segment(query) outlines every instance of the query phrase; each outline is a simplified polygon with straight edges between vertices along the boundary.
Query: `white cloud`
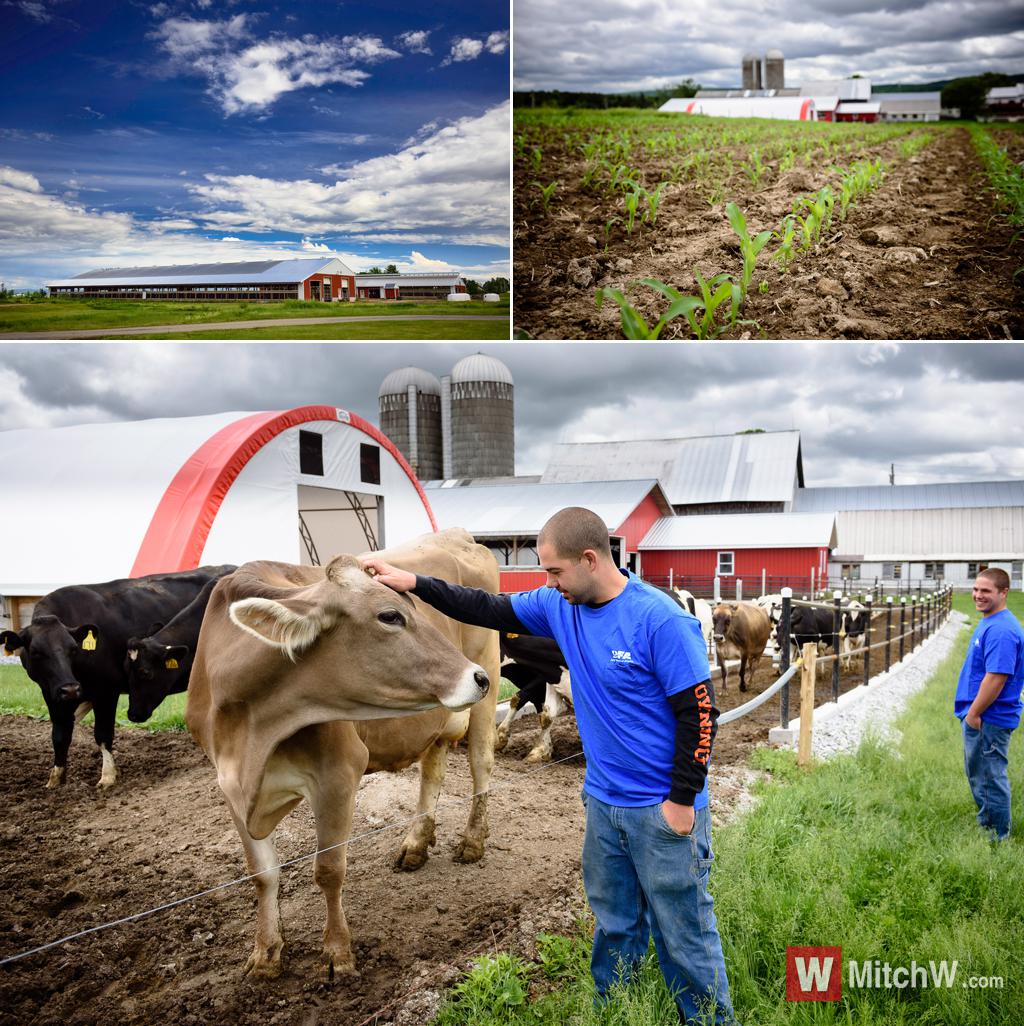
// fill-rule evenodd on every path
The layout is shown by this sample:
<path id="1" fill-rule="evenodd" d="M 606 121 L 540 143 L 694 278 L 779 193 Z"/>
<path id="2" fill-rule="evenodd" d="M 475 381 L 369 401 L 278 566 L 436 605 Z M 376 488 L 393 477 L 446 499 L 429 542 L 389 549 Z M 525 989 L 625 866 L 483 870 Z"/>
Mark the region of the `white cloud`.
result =
<path id="1" fill-rule="evenodd" d="M 396 42 L 411 53 L 420 53 L 430 55 L 432 52 L 428 44 L 429 31 L 407 31 L 396 37 Z"/>
<path id="2" fill-rule="evenodd" d="M 206 204 L 207 210 L 193 215 L 215 229 L 251 232 L 289 231 L 306 235 L 358 231 L 440 230 L 450 241 L 469 235 L 498 235 L 508 230 L 508 140 L 509 106 L 508 101 L 476 117 L 463 118 L 392 154 L 358 162 L 346 168 L 332 168 L 340 179 L 331 185 L 306 180 L 286 181 L 256 177 L 207 174 L 205 183 L 188 185 L 191 192 Z"/>
<path id="3" fill-rule="evenodd" d="M 307 238 L 303 238 L 301 244 L 302 251 L 311 252 L 317 252 L 328 253 L 332 252 L 331 247 L 323 243 L 316 243 Z"/>
<path id="4" fill-rule="evenodd" d="M 14 5 L 25 14 L 34 20 L 42 24 L 48 23 L 52 20 L 53 16 L 45 3 L 38 0 L 18 0 Z"/>
<path id="5" fill-rule="evenodd" d="M 369 78 L 369 73 L 354 65 L 371 65 L 401 56 L 398 52 L 386 46 L 379 37 L 364 35 L 319 38 L 309 35 L 299 38 L 276 36 L 253 42 L 249 15 L 240 14 L 228 20 L 202 21 L 189 18 L 170 18 L 156 32 L 162 46 L 182 73 L 198 74 L 207 79 L 209 91 L 226 115 L 263 112 L 285 93 L 300 89 L 335 83 L 358 87 Z"/>
<path id="6" fill-rule="evenodd" d="M 232 236 L 225 236 L 220 240 L 223 242 L 239 242 L 243 241 L 240 238 Z"/>
<path id="7" fill-rule="evenodd" d="M 7 186 L 16 191 L 35 193 L 43 193 L 43 188 L 40 182 L 31 174 L 3 165 L 0 169 L 0 187 Z"/>
<path id="8" fill-rule="evenodd" d="M 418 251 L 412 250 L 408 261 L 399 262 L 400 269 L 410 272 L 450 271 L 457 270 L 447 261 L 428 258 Z"/>
<path id="9" fill-rule="evenodd" d="M 509 35 L 508 31 L 496 31 L 491 33 L 483 39 L 478 39 L 470 37 L 459 37 L 453 41 L 448 55 L 442 62 L 442 66 L 447 66 L 457 62 L 463 62 L 477 59 L 484 52 L 496 55 L 504 53 L 508 47 Z"/>

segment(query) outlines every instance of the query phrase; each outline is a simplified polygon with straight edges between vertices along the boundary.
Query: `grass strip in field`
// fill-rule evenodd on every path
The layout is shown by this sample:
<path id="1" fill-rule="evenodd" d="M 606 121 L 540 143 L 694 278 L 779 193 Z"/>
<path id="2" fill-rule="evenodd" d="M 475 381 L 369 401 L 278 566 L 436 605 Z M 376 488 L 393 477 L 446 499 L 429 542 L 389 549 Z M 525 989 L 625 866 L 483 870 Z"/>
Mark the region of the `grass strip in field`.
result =
<path id="1" fill-rule="evenodd" d="M 969 635 L 964 630 L 954 650 L 897 723 L 903 734 L 895 744 L 867 738 L 858 751 L 800 771 L 791 752 L 759 748 L 753 764 L 771 773 L 773 780 L 758 787 L 760 800 L 752 810 L 715 834 L 716 861 L 712 884 L 738 1022 L 760 1026 L 851 1024 L 862 1026 L 918 1026 L 924 1024 L 999 1026 L 1018 1022 L 1024 1003 L 1024 954 L 1020 942 L 1024 913 L 1024 890 L 1020 888 L 1024 732 L 1015 732 L 1010 758 L 1017 824 L 1009 841 L 993 846 L 975 825 L 975 809 L 963 773 L 959 724 L 952 714 L 952 699 Z M 539 937 L 536 962 L 496 953 L 481 959 L 451 994 L 436 1021 L 437 1026 L 612 1026 L 676 1026 L 675 1011 L 652 959 L 636 985 L 599 1011 L 592 1006 L 587 923 L 574 936 L 555 938 Z M 842 946 L 844 987 L 840 1002 L 787 1002 L 786 998 L 786 946 Z M 895 966 L 957 961 L 953 985 L 889 989 L 849 985 L 849 961 Z M 1001 978 L 1002 985 L 971 986 L 971 978 Z M 969 596 L 957 596 L 957 606 L 966 608 Z"/>
<path id="2" fill-rule="evenodd" d="M 454 319 L 469 314 L 496 314 L 507 312 L 509 303 L 506 295 L 500 303 L 488 304 L 474 302 L 457 304 L 444 301 L 361 301 L 354 303 L 329 303 L 292 300 L 264 304 L 240 302 L 206 303 L 118 300 L 81 300 L 61 298 L 26 298 L 0 300 L 0 333 L 30 332 L 116 327 L 150 326 L 164 324 L 209 323 L 257 319 L 270 321 L 287 317 L 388 316 L 399 314 L 440 314 Z"/>

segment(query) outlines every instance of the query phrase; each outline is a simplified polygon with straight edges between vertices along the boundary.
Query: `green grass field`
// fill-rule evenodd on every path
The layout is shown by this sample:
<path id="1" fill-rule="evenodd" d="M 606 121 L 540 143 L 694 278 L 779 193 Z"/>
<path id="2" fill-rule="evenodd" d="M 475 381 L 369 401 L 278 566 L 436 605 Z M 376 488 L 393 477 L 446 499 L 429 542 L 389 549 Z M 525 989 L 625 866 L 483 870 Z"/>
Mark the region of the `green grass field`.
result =
<path id="1" fill-rule="evenodd" d="M 266 304 L 238 302 L 205 303 L 37 298 L 0 301 L 0 332 L 7 333 L 198 323 L 212 323 L 241 320 L 339 316 L 393 316 L 397 314 L 442 314 L 453 319 L 470 314 L 500 314 L 509 312 L 509 298 L 506 294 L 499 303 L 449 303 L 445 301 L 360 301 L 353 303 L 329 303 L 293 300 Z"/>
<path id="2" fill-rule="evenodd" d="M 367 340 L 455 340 L 508 340 L 510 333 L 509 320 L 492 321 L 465 316 L 443 321 L 384 321 L 377 323 L 334 324 L 238 329 L 231 330 L 125 336 L 119 334 L 118 339 L 133 338 L 139 341 L 176 339 L 195 340 L 230 339 L 244 338 L 248 340 L 287 339 L 331 340 L 338 339 Z"/>
<path id="3" fill-rule="evenodd" d="M 759 802 L 747 815 L 716 832 L 712 885 L 738 1021 L 747 1026 L 967 1026 L 1007 1026 L 1020 1022 L 1024 1001 L 1024 890 L 1020 886 L 1024 781 L 1024 732 L 1017 731 L 1010 751 L 1016 825 L 1009 841 L 994 847 L 975 826 L 975 810 L 963 773 L 959 725 L 952 713 L 952 699 L 969 636 L 963 631 L 953 652 L 900 718 L 901 740 L 895 746 L 868 739 L 856 753 L 799 770 L 792 752 L 759 749 L 752 762 L 772 775 L 770 782 L 758 786 Z M 594 1010 L 588 964 L 591 923 L 583 922 L 574 936 L 538 938 L 538 959 L 532 963 L 500 951 L 484 957 L 452 992 L 436 1021 L 437 1026 L 674 1026 L 678 1020 L 655 965 L 648 965 L 638 983 L 601 1011 Z M 785 1001 L 785 947 L 808 945 L 842 946 L 844 964 L 843 998 L 835 1003 Z M 888 990 L 848 986 L 847 965 L 876 959 L 893 967 L 957 960 L 953 987 Z M 970 977 L 1001 978 L 1002 986 L 970 986 Z M 1019 617 L 1024 613 L 1024 596 L 1014 595 L 1010 606 Z M 957 608 L 974 613 L 969 595 L 957 596 Z"/>

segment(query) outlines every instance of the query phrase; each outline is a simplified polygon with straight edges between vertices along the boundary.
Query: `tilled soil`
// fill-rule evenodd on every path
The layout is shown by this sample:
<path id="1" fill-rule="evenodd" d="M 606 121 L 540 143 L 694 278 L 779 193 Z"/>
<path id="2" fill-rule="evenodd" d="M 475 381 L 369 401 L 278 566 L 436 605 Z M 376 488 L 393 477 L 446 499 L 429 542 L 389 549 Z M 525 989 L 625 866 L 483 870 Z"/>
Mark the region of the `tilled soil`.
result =
<path id="1" fill-rule="evenodd" d="M 319 961 L 324 905 L 307 860 L 282 871 L 281 905 L 286 941 L 284 973 L 275 981 L 250 981 L 240 975 L 253 938 L 255 898 L 251 883 L 230 887 L 163 912 L 83 937 L 0 968 L 0 1025 L 80 1026 L 109 1021 L 131 1026 L 156 1023 L 295 1026 L 426 1023 L 435 1011 L 439 992 L 458 977 L 471 956 L 497 947 L 532 954 L 537 932 L 570 932 L 584 909 L 578 876 L 584 816 L 579 797 L 584 766 L 573 718 L 556 721 L 552 736 L 557 764 L 532 768 L 522 761 L 535 740 L 535 717 L 515 723 L 508 749 L 497 756 L 490 803 L 491 834 L 483 861 L 467 867 L 450 859 L 473 789 L 463 753 L 450 754 L 447 783 L 438 807 L 438 844 L 426 866 L 417 873 L 395 873 L 390 864 L 402 832 L 394 828 L 371 832 L 414 815 L 418 770 L 367 777 L 359 793 L 344 897 L 358 965 L 358 974 L 326 982 Z M 69 761 L 68 783 L 60 790 L 44 790 L 51 760 L 48 723 L 20 717 L 0 716 L 0 791 L 5 797 L 0 843 L 0 958 L 203 891 L 246 875 L 242 850 L 211 766 L 186 734 L 121 730 L 115 742 L 121 782 L 107 794 L 95 790 L 100 765 L 88 729 L 78 726 Z M 753 714 L 720 729 L 712 772 L 712 808 L 717 822 L 747 802 L 745 757 L 778 719 L 778 699 L 772 699 Z M 304 803 L 277 829 L 277 849 L 282 863 L 316 849 L 312 817 Z M 724 711 L 751 697 L 778 676 L 765 657 L 742 695 L 734 671 L 719 704 Z M 843 691 L 861 680 L 857 668 L 843 677 Z M 821 676 L 819 702 L 828 697 L 827 676 Z"/>
<path id="2" fill-rule="evenodd" d="M 966 128 L 940 127 L 933 142 L 909 158 L 900 157 L 898 140 L 865 150 L 864 156 L 882 157 L 889 170 L 880 188 L 860 198 L 843 223 L 837 219 L 814 250 L 799 255 L 785 275 L 766 263 L 777 244 L 772 241 L 762 255 L 741 318 L 756 322 L 727 329 L 722 338 L 815 339 L 1018 339 L 1024 336 L 1024 275 L 1013 281 L 1014 270 L 1024 264 L 1024 244 L 1011 242 L 1013 232 L 995 212 L 986 177 Z M 724 270 L 738 276 L 742 260 L 722 202 L 710 209 L 697 183 L 669 186 L 655 227 L 635 231 L 631 240 L 619 232 L 605 249 L 603 226 L 610 208 L 580 186 L 581 157 L 548 152 L 544 156 L 561 185 L 547 217 L 541 215 L 528 171 L 519 168 L 515 184 L 515 327 L 536 339 L 622 338 L 618 307 L 609 302 L 597 310 L 594 290 L 608 285 L 622 290 L 651 325 L 669 304 L 647 286 L 634 287 L 642 278 L 654 278 L 688 294 L 699 294 L 692 269 L 698 266 L 706 279 Z M 759 189 L 728 194 L 745 212 L 751 237 L 764 228 L 777 229 L 797 198 L 814 192 L 836 178 L 824 167 L 769 174 Z M 675 319 L 665 328 L 664 339 L 692 337 L 684 318 Z M 1014 153 L 1021 145 L 1020 135 L 1009 133 L 999 141 Z M 758 291 L 760 281 L 768 282 L 765 294 Z"/>

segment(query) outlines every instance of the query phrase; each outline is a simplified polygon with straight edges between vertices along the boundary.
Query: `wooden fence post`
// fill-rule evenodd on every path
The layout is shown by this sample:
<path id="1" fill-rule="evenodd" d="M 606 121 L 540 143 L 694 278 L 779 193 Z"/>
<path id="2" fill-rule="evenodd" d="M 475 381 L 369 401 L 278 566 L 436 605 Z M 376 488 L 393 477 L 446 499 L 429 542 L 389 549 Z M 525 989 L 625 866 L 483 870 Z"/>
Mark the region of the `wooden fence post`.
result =
<path id="1" fill-rule="evenodd" d="M 790 649 L 792 597 L 792 588 L 786 587 L 781 589 L 782 607 L 780 621 L 777 632 L 780 655 L 780 675 L 785 673 L 789 669 L 790 663 Z M 790 700 L 789 689 L 789 682 L 782 686 L 780 701 L 780 725 L 784 730 L 789 727 Z"/>
<path id="2" fill-rule="evenodd" d="M 815 692 L 817 644 L 813 643 L 804 644 L 802 652 L 800 727 L 798 749 L 798 766 L 807 766 L 811 760 L 813 715 Z"/>
<path id="3" fill-rule="evenodd" d="M 866 618 L 864 636 L 864 643 L 865 647 L 863 669 L 863 682 L 866 686 L 870 678 L 871 632 L 872 623 L 873 603 L 869 596 L 866 603 Z"/>
<path id="4" fill-rule="evenodd" d="M 893 609 L 893 597 L 889 596 L 886 600 L 886 629 L 885 666 L 885 672 L 888 673 L 891 666 L 891 643 L 892 631 Z"/>
<path id="5" fill-rule="evenodd" d="M 900 613 L 899 630 L 900 634 L 899 643 L 899 659 L 901 663 L 904 658 L 906 637 L 905 639 L 906 623 L 906 604 L 905 597 L 900 596 Z"/>
<path id="6" fill-rule="evenodd" d="M 838 701 L 840 684 L 840 639 L 842 615 L 840 605 L 841 593 L 837 590 L 834 594 L 833 619 L 833 648 L 834 658 L 832 666 L 832 701 Z"/>

